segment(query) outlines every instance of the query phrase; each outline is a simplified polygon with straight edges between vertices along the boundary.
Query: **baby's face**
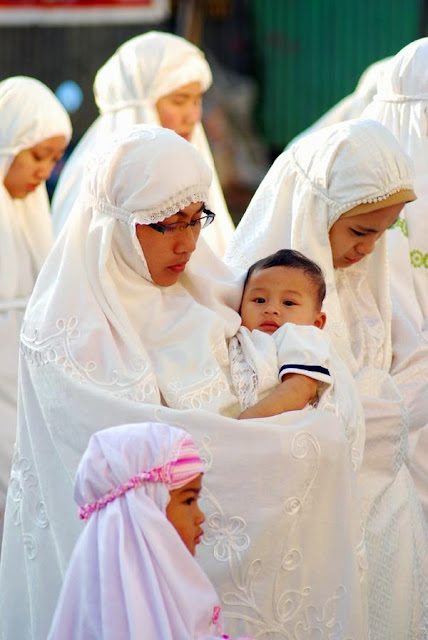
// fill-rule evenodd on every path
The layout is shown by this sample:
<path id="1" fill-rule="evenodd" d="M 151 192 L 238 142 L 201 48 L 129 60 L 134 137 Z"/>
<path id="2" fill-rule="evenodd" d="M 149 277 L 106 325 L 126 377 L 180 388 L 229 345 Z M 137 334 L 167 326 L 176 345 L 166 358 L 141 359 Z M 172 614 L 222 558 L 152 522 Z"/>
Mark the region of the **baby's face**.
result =
<path id="1" fill-rule="evenodd" d="M 276 266 L 254 272 L 246 286 L 243 296 L 241 307 L 242 325 L 251 330 L 256 329 L 271 334 L 275 332 L 279 327 L 288 322 L 299 325 L 312 325 L 322 328 L 325 322 L 325 315 L 318 310 L 316 287 L 308 275 L 301 270 L 292 267 Z"/>

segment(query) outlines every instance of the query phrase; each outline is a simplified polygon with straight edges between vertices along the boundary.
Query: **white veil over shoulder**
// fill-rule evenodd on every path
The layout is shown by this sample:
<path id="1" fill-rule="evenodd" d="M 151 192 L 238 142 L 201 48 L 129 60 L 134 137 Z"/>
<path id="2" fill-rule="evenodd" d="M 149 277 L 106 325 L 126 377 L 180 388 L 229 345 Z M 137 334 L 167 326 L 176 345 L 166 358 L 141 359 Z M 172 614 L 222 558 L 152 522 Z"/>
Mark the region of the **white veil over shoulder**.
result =
<path id="1" fill-rule="evenodd" d="M 357 638 L 367 638 L 365 556 L 358 494 L 349 445 L 342 422 L 329 411 L 293 411 L 264 420 L 235 420 L 239 410 L 230 379 L 228 342 L 242 322 L 238 314 L 243 282 L 208 248 L 201 230 L 196 251 L 174 285 L 162 288 L 152 282 L 141 247 L 136 238 L 135 224 L 159 221 L 192 202 L 206 202 L 212 173 L 193 145 L 168 129 L 138 125 L 110 140 L 106 149 L 92 160 L 82 192 L 71 217 L 45 263 L 27 309 L 21 340 L 18 436 L 9 487 L 0 578 L 0 625 L 4 640 L 45 640 L 68 562 L 82 527 L 75 517 L 72 479 L 93 432 L 120 424 L 161 421 L 190 431 L 206 466 L 202 507 L 207 517 L 198 558 L 220 597 L 226 630 L 232 635 L 267 635 L 286 640 L 295 633 Z"/>
<path id="2" fill-rule="evenodd" d="M 67 219 L 81 187 L 85 163 L 94 147 L 120 128 L 136 124 L 161 125 L 155 104 L 159 99 L 186 84 L 199 81 L 204 92 L 212 83 L 211 70 L 201 50 L 181 37 L 168 33 L 152 31 L 135 37 L 121 45 L 115 53 L 97 72 L 94 83 L 94 95 L 100 114 L 82 138 L 70 157 L 61 173 L 53 198 L 52 205 L 54 231 L 57 236 Z M 216 225 L 209 228 L 205 234 L 207 242 L 216 253 L 223 255 L 227 242 L 233 234 L 233 224 L 228 211 L 202 124 L 195 125 L 191 141 L 212 169 L 213 179 L 209 196 L 209 206 L 217 215 Z"/>
<path id="3" fill-rule="evenodd" d="M 393 299 L 396 298 L 397 313 L 400 313 L 400 307 L 404 302 L 407 315 L 413 314 L 415 323 L 420 326 L 422 313 L 422 326 L 428 341 L 428 174 L 427 170 L 428 158 L 428 38 L 422 38 L 409 44 L 390 60 L 378 82 L 378 92 L 374 101 L 367 107 L 362 116 L 380 122 L 392 132 L 404 150 L 412 159 L 415 171 L 414 189 L 418 199 L 406 205 L 395 228 L 388 233 Z M 413 288 L 416 293 L 416 310 L 409 298 Z"/>
<path id="4" fill-rule="evenodd" d="M 414 190 L 417 196 L 417 201 L 406 204 L 395 227 L 387 232 L 391 275 L 391 291 L 393 310 L 394 375 L 401 381 L 409 403 L 427 395 L 428 373 L 428 133 L 428 38 L 422 38 L 409 44 L 392 58 L 378 84 L 378 93 L 375 100 L 364 112 L 362 116 L 381 122 L 394 134 L 401 146 L 412 159 L 415 170 Z M 426 518 L 428 523 L 428 409 L 421 414 L 419 423 L 425 422 L 424 429 L 411 424 L 409 456 L 410 468 L 423 503 Z"/>
<path id="5" fill-rule="evenodd" d="M 231 265 L 246 268 L 253 262 L 281 248 L 291 248 L 302 252 L 320 265 L 326 278 L 327 294 L 323 307 L 327 315 L 326 330 L 356 379 L 362 398 L 366 421 L 366 440 L 363 462 L 359 475 L 368 550 L 370 627 L 373 639 L 382 640 L 416 637 L 421 630 L 428 628 L 428 534 L 419 499 L 406 464 L 409 426 L 421 427 L 421 416 L 427 415 L 426 393 L 420 397 L 402 388 L 391 374 L 392 356 L 391 327 L 392 315 L 390 298 L 386 233 L 379 239 L 373 253 L 348 269 L 334 269 L 328 232 L 342 214 L 359 205 L 372 203 L 375 209 L 392 194 L 413 188 L 412 164 L 391 133 L 383 126 L 371 120 L 351 120 L 324 129 L 299 140 L 276 160 L 255 194 L 236 231 L 225 260 Z M 415 374 L 423 384 L 422 369 Z"/>
<path id="6" fill-rule="evenodd" d="M 140 640 L 144 629 L 144 638 L 168 640 L 175 638 L 197 639 L 221 634 L 212 619 L 220 618 L 220 601 L 213 587 L 166 517 L 166 508 L 169 501 L 168 484 L 164 481 L 146 481 L 127 491 L 90 516 L 76 545 L 65 579 L 49 635 L 49 640 L 84 640 Z M 185 431 L 161 423 L 142 423 L 108 428 L 93 435 L 79 465 L 75 482 L 75 500 L 81 508 L 128 484 L 142 473 L 165 468 L 165 480 L 168 476 L 167 468 L 176 461 L 182 447 L 189 437 Z"/>
<path id="7" fill-rule="evenodd" d="M 67 113 L 51 91 L 35 78 L 16 76 L 0 82 L 0 343 L 3 347 L 0 362 L 0 419 L 2 426 L 2 434 L 0 450 L 0 541 L 5 500 L 16 427 L 16 409 L 18 346 L 19 333 L 24 310 L 41 267 L 51 247 L 53 239 L 48 198 L 44 182 L 24 198 L 12 198 L 4 185 L 4 180 L 15 156 L 25 149 L 30 148 L 46 139 L 61 135 L 68 141 L 71 136 L 71 125 Z"/>

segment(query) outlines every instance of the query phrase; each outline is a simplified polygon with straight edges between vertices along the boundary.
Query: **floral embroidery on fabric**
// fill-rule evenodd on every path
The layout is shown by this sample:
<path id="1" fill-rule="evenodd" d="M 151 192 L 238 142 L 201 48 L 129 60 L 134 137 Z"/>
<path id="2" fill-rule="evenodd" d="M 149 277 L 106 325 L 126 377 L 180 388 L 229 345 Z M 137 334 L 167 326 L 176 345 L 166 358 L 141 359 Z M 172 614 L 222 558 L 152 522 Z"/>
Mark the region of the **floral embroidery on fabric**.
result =
<path id="1" fill-rule="evenodd" d="M 396 228 L 400 229 L 403 234 L 407 239 L 408 235 L 408 232 L 407 223 L 405 219 L 399 217 L 395 223 L 390 227 L 390 229 L 394 229 Z"/>
<path id="2" fill-rule="evenodd" d="M 168 406 L 180 409 L 201 409 L 210 405 L 217 400 L 221 399 L 224 393 L 229 387 L 226 379 L 219 368 L 218 370 L 205 370 L 203 373 L 208 382 L 201 387 L 199 382 L 195 385 L 189 387 L 185 387 L 179 382 L 170 383 L 164 393 L 165 399 Z"/>
<path id="3" fill-rule="evenodd" d="M 49 526 L 49 521 L 47 517 L 45 504 L 41 498 L 38 481 L 36 476 L 32 471 L 31 462 L 26 458 L 20 457 L 16 448 L 12 465 L 9 486 L 9 493 L 15 504 L 12 519 L 15 526 L 23 526 L 23 521 L 22 516 L 25 500 L 25 508 L 34 524 L 39 528 L 43 529 Z M 37 554 L 38 546 L 34 536 L 27 532 L 23 532 L 23 541 L 26 554 L 29 559 L 34 559 Z"/>
<path id="4" fill-rule="evenodd" d="M 96 374 L 103 368 L 93 361 L 88 361 L 83 365 L 73 354 L 73 341 L 79 339 L 81 334 L 78 328 L 79 321 L 78 317 L 72 317 L 67 320 L 59 318 L 56 323 L 57 332 L 46 338 L 39 340 L 39 331 L 36 329 L 31 337 L 25 333 L 25 324 L 21 334 L 21 351 L 26 359 L 37 366 L 49 364 L 54 364 L 63 370 L 66 374 L 82 383 L 91 383 L 110 391 L 114 389 L 117 396 L 133 399 L 138 402 L 147 401 L 158 393 L 154 376 L 149 370 L 148 363 L 141 358 L 127 363 L 135 372 L 135 376 L 131 378 L 116 369 L 112 371 L 110 379 L 106 380 L 97 379 Z"/>
<path id="5" fill-rule="evenodd" d="M 428 253 L 424 253 L 421 251 L 416 249 L 412 251 L 411 250 L 410 255 L 411 263 L 413 267 L 418 268 L 423 267 L 428 269 Z"/>

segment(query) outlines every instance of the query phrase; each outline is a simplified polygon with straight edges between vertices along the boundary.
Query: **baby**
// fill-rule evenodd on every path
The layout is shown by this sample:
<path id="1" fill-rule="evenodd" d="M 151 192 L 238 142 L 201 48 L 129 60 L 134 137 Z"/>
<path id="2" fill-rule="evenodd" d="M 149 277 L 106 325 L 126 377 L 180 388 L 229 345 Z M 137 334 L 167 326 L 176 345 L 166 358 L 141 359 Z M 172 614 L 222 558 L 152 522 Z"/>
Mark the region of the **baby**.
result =
<path id="1" fill-rule="evenodd" d="M 326 322 L 326 314 L 321 310 L 326 291 L 326 286 L 322 271 L 319 266 L 299 252 L 283 249 L 258 261 L 250 267 L 245 282 L 240 312 L 243 323 L 236 336 L 230 340 L 229 347 L 232 377 L 242 411 L 238 418 L 256 418 L 272 416 L 287 411 L 313 407 L 334 411 L 343 421 L 348 434 L 363 431 L 363 416 L 360 400 L 352 376 L 335 351 L 327 333 L 322 330 Z"/>

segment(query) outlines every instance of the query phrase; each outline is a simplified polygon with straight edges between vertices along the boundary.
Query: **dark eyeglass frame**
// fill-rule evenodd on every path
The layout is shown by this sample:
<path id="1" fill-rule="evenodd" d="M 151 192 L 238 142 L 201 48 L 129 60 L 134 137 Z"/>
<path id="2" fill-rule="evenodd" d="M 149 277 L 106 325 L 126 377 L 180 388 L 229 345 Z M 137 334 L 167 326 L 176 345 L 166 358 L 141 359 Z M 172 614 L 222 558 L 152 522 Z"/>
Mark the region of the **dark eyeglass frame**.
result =
<path id="1" fill-rule="evenodd" d="M 201 224 L 201 229 L 203 229 L 210 225 L 215 219 L 215 214 L 204 206 L 201 213 L 206 214 L 198 218 L 189 222 L 178 222 L 170 224 L 163 225 L 162 223 L 150 223 L 148 226 L 164 235 L 169 232 L 171 234 L 183 231 L 189 227 L 194 227 L 198 224 Z"/>

